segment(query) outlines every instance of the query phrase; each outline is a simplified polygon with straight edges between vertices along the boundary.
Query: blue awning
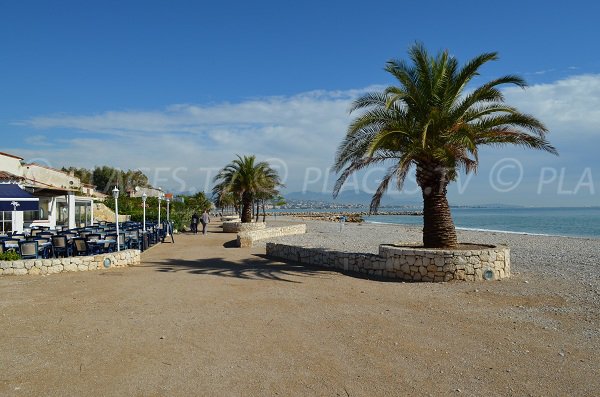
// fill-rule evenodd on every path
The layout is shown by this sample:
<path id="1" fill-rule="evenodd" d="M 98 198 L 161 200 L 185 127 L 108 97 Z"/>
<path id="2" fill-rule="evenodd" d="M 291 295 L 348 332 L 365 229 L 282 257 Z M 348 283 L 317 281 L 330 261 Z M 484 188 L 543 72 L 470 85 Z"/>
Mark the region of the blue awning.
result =
<path id="1" fill-rule="evenodd" d="M 39 199 L 35 197 L 15 184 L 0 184 L 0 211 L 22 211 L 39 210 Z"/>

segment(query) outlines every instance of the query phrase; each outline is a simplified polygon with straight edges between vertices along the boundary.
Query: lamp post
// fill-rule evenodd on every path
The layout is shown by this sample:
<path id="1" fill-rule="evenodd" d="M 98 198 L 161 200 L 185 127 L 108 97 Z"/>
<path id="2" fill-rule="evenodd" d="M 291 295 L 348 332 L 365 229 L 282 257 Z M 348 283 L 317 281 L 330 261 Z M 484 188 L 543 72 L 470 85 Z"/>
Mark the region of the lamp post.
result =
<path id="1" fill-rule="evenodd" d="M 147 195 L 145 192 L 142 194 L 143 212 L 143 231 L 145 234 L 146 230 L 146 205 Z"/>
<path id="2" fill-rule="evenodd" d="M 167 206 L 167 222 L 171 221 L 170 220 L 170 198 L 168 197 L 166 198 Z"/>
<path id="3" fill-rule="evenodd" d="M 167 223 L 166 232 L 165 236 L 171 236 L 170 214 L 170 202 L 171 200 L 169 196 L 166 197 L 167 209 L 167 215 L 166 213 L 167 219 Z"/>
<path id="4" fill-rule="evenodd" d="M 115 221 L 116 225 L 117 243 L 117 251 L 120 251 L 119 225 L 118 214 L 118 205 L 119 189 L 115 186 L 113 190 L 112 191 L 115 202 Z"/>
<path id="5" fill-rule="evenodd" d="M 158 200 L 158 222 L 157 222 L 160 229 L 161 223 L 161 202 L 163 194 L 160 187 L 157 189 L 160 191 L 157 198 Z"/>

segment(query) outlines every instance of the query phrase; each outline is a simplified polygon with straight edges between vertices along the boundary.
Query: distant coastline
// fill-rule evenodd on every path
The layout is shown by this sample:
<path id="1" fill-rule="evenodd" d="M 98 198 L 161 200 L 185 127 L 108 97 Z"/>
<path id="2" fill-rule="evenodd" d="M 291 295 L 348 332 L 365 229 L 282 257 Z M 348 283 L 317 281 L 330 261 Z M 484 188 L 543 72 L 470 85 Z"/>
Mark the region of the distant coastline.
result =
<path id="1" fill-rule="evenodd" d="M 600 239 L 600 207 L 512 207 L 508 208 L 488 207 L 454 207 L 452 212 L 456 228 L 461 230 L 480 231 L 529 235 L 593 238 Z M 341 209 L 308 209 L 278 210 L 270 211 L 271 216 L 281 216 L 285 215 L 307 220 L 323 220 L 333 222 L 339 222 L 341 216 L 345 216 L 345 221 L 355 223 L 373 223 L 410 225 L 421 228 L 422 222 L 422 211 L 413 209 L 391 209 L 370 215 L 367 210 L 361 211 Z"/>

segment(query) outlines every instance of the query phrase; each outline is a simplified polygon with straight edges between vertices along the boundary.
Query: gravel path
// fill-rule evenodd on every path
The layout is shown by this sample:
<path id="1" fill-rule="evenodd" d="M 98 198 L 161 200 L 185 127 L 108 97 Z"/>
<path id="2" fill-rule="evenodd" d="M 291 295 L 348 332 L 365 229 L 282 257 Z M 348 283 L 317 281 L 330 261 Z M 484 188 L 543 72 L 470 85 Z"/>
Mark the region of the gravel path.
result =
<path id="1" fill-rule="evenodd" d="M 582 238 L 465 230 L 458 230 L 459 241 L 463 242 L 489 244 L 505 244 L 511 248 L 511 268 L 514 279 L 531 285 L 519 293 L 523 295 L 535 295 L 549 288 L 553 289 L 554 294 L 572 304 L 569 310 L 580 312 L 589 324 L 589 333 L 599 336 L 600 280 L 600 239 Z M 421 241 L 421 228 L 413 226 L 370 223 L 355 224 L 351 223 L 344 224 L 340 232 L 340 223 L 320 221 L 301 220 L 307 224 L 307 233 L 303 235 L 289 236 L 270 239 L 267 241 L 350 252 L 378 253 L 379 244 L 386 243 L 415 242 Z M 290 217 L 288 222 L 300 222 Z"/>
<path id="2" fill-rule="evenodd" d="M 561 237 L 478 231 L 458 230 L 459 241 L 464 242 L 488 244 L 505 244 L 511 248 L 513 271 L 520 272 L 538 273 L 543 276 L 566 278 L 594 284 L 598 287 L 600 267 L 600 239 Z M 273 242 L 292 243 L 308 247 L 325 248 L 348 252 L 378 253 L 378 248 L 381 243 L 421 242 L 421 228 L 412 226 L 368 223 L 356 224 L 344 224 L 341 232 L 339 223 L 316 221 L 301 221 L 307 224 L 307 233 L 303 235 L 289 236 L 269 239 Z"/>
<path id="3" fill-rule="evenodd" d="M 479 233 L 461 233 L 462 241 L 508 243 L 513 247 L 514 277 L 498 282 L 408 283 L 372 280 L 325 269 L 266 259 L 264 247 L 234 248 L 235 234 L 223 233 L 216 222 L 210 225 L 208 235 L 177 235 L 174 243 L 160 244 L 143 253 L 141 266 L 96 271 L 65 273 L 43 276 L 0 276 L 0 328 L 5 331 L 0 341 L 0 395 L 26 396 L 402 396 L 406 395 L 529 396 L 597 395 L 600 385 L 598 282 L 594 266 L 598 258 L 597 241 Z M 309 222 L 309 234 L 279 240 L 283 241 L 375 252 L 379 243 L 419 239 L 419 230 L 397 226 L 375 225 L 347 225 L 341 234 L 337 224 Z"/>

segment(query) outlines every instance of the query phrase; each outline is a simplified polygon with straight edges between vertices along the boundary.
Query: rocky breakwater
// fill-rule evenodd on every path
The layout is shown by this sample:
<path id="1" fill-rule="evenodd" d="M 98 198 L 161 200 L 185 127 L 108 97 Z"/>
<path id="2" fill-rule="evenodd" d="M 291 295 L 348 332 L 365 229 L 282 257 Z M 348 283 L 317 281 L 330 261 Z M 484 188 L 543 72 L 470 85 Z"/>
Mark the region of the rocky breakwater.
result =
<path id="1" fill-rule="evenodd" d="M 345 222 L 354 223 L 359 223 L 364 222 L 364 217 L 371 215 L 390 215 L 413 216 L 421 216 L 423 215 L 422 211 L 381 211 L 376 213 L 370 214 L 366 211 L 359 212 L 287 212 L 271 213 L 268 215 L 288 216 L 304 220 L 317 220 L 333 222 L 339 222 L 341 217 L 345 217 Z"/>

